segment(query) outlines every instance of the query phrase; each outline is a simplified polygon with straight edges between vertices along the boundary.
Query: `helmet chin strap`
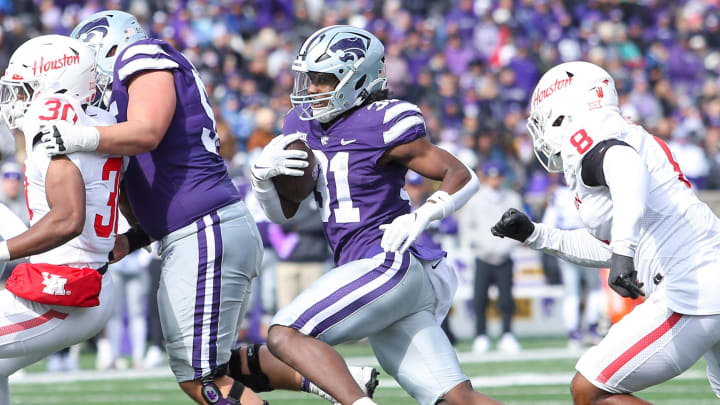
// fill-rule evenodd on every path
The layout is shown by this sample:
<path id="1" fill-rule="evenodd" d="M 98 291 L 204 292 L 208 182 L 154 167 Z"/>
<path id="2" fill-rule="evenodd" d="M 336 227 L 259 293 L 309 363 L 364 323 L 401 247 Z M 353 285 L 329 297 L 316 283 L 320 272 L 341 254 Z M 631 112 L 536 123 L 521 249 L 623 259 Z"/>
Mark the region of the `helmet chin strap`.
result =
<path id="1" fill-rule="evenodd" d="M 331 108 L 330 103 L 329 105 L 320 109 L 313 109 L 313 116 L 317 110 L 318 111 L 321 113 L 316 117 L 317 121 L 321 123 L 326 123 L 331 121 L 341 112 L 335 108 Z"/>

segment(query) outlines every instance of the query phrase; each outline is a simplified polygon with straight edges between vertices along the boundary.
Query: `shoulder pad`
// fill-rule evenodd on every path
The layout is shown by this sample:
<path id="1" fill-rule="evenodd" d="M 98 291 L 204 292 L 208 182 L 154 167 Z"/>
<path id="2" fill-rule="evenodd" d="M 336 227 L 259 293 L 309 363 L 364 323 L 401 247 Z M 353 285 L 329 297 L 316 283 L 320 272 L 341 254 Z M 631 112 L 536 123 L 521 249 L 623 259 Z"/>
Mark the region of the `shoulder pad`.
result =
<path id="1" fill-rule="evenodd" d="M 83 111 L 79 101 L 69 96 L 61 94 L 52 94 L 38 98 L 33 101 L 26 112 L 23 120 L 22 131 L 25 137 L 26 144 L 30 145 L 34 145 L 36 136 L 40 131 L 43 126 L 56 121 L 66 121 L 75 124 L 79 119 Z"/>
<path id="2" fill-rule="evenodd" d="M 115 65 L 115 70 L 119 81 L 124 81 L 137 73 L 147 70 L 169 70 L 181 67 L 175 59 L 177 57 L 171 49 L 170 45 L 163 41 L 158 40 L 146 39 L 134 43 L 125 48 L 119 55 Z"/>
<path id="3" fill-rule="evenodd" d="M 405 143 L 425 135 L 425 123 L 419 107 L 412 103 L 400 100 L 382 100 L 371 104 L 366 107 L 369 111 L 377 111 L 378 115 L 382 115 L 382 133 L 384 145 Z"/>
<path id="4" fill-rule="evenodd" d="M 602 185 L 607 186 L 604 175 L 603 166 L 603 162 L 605 154 L 610 147 L 617 145 L 631 146 L 625 142 L 618 139 L 609 139 L 600 142 L 587 153 L 583 158 L 581 162 L 581 174 L 583 182 L 588 186 L 592 187 Z"/>

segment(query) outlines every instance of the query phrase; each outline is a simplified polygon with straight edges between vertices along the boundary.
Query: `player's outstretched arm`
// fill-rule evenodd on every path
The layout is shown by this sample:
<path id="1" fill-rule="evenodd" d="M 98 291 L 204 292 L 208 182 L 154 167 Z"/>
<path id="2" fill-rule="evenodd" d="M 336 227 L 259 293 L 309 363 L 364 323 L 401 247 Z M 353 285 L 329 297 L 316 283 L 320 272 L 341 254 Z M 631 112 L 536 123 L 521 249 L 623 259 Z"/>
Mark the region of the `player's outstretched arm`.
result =
<path id="1" fill-rule="evenodd" d="M 44 127 L 42 139 L 48 154 L 52 156 L 80 151 L 92 152 L 97 151 L 113 155 L 123 155 L 130 156 L 152 151 L 160 144 L 174 116 L 176 105 L 176 98 L 173 74 L 169 71 L 160 71 L 141 73 L 132 79 L 128 88 L 129 101 L 127 111 L 127 121 L 115 125 L 100 127 L 77 126 L 67 122 L 59 122 Z"/>
<path id="2" fill-rule="evenodd" d="M 560 258 L 575 264 L 587 267 L 609 267 L 612 253 L 609 246 L 593 237 L 585 228 L 573 230 L 561 230 L 542 223 L 533 223 L 527 215 L 511 207 L 506 211 L 499 220 L 491 229 L 492 235 L 503 238 L 507 237 L 521 242 L 534 249 Z"/>
<path id="3" fill-rule="evenodd" d="M 0 260 L 10 260 L 41 253 L 62 245 L 80 234 L 83 230 L 85 218 L 85 186 L 80 171 L 68 157 L 53 157 L 47 171 L 45 184 L 47 201 L 50 211 L 41 219 L 25 232 L 4 242 L 0 242 Z"/>
<path id="4" fill-rule="evenodd" d="M 438 190 L 428 198 L 426 202 L 413 212 L 396 218 L 392 223 L 381 225 L 380 229 L 384 231 L 381 245 L 385 251 L 395 251 L 404 252 L 425 229 L 431 221 L 441 219 L 449 215 L 464 205 L 479 188 L 479 182 L 473 171 L 447 151 L 431 144 L 426 138 L 419 138 L 410 142 L 396 146 L 388 151 L 380 160 L 381 164 L 395 163 L 400 164 L 424 176 L 441 182 Z"/>

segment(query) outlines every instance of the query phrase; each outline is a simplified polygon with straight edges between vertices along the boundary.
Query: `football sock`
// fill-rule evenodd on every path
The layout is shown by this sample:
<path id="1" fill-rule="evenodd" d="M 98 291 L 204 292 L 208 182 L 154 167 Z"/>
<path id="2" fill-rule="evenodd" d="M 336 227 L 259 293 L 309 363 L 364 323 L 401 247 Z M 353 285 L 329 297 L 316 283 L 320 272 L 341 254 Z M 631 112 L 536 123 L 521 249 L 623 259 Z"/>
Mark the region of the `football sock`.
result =
<path id="1" fill-rule="evenodd" d="M 300 391 L 314 394 L 322 398 L 332 402 L 335 402 L 334 398 L 320 388 L 309 380 L 302 376 Z"/>
<path id="2" fill-rule="evenodd" d="M 367 397 L 363 397 L 355 401 L 352 405 L 377 405 L 373 400 Z"/>

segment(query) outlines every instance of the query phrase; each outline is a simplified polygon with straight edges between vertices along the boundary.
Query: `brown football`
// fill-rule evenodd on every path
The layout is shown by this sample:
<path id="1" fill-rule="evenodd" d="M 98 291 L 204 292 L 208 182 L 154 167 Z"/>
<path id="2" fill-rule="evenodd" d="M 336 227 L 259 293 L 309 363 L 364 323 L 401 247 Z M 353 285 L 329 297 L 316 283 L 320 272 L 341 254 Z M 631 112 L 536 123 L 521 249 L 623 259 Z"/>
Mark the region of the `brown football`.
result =
<path id="1" fill-rule="evenodd" d="M 297 176 L 281 175 L 271 178 L 279 195 L 285 199 L 296 203 L 300 203 L 312 192 L 315 187 L 318 175 L 318 166 L 314 155 L 310 148 L 302 140 L 296 140 L 288 145 L 285 149 L 292 150 L 302 150 L 307 152 L 309 165 L 303 169 L 304 173 L 303 176 Z"/>

